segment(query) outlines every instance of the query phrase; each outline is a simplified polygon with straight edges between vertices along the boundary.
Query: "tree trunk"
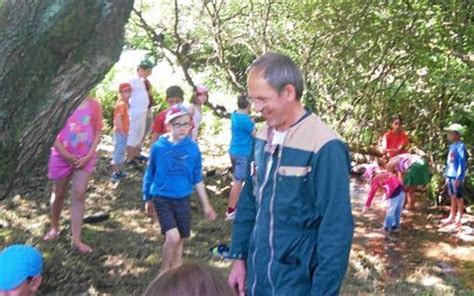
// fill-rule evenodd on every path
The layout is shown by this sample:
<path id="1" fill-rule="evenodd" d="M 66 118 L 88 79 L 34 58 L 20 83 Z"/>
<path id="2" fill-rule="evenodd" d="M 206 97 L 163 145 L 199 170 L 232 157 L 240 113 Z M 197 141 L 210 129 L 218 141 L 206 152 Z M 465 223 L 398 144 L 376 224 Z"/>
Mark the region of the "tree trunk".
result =
<path id="1" fill-rule="evenodd" d="M 8 0 L 0 2 L 0 184 L 0 199 L 6 198 L 16 186 L 21 184 L 35 167 L 46 163 L 49 149 L 71 111 L 78 106 L 89 90 L 100 81 L 118 59 L 123 47 L 124 28 L 133 5 L 133 0 L 55 0 L 25 1 Z"/>

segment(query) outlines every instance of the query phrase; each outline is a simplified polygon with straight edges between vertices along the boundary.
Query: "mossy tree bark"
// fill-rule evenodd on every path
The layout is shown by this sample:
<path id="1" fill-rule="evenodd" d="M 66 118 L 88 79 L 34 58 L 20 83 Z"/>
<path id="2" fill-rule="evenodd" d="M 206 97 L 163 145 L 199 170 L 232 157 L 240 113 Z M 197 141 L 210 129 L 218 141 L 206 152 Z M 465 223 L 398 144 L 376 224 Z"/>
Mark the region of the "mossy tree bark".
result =
<path id="1" fill-rule="evenodd" d="M 37 166 L 44 163 L 56 135 L 72 110 L 77 106 L 92 87 L 99 82 L 118 59 L 123 47 L 124 28 L 133 6 L 133 0 L 58 0 L 24 1 L 7 0 L 0 2 L 0 77 L 0 199 L 5 198 Z"/>

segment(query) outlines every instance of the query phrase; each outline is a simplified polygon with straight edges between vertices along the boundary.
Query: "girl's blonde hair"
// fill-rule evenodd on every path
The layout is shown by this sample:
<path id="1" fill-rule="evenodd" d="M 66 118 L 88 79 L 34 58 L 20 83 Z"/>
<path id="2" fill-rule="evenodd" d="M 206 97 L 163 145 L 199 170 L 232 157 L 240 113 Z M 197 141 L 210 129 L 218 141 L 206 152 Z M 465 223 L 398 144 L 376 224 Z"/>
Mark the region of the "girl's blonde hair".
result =
<path id="1" fill-rule="evenodd" d="M 184 263 L 181 267 L 174 269 L 168 271 L 161 276 L 155 278 L 145 291 L 144 296 L 156 296 L 154 295 L 166 296 L 235 296 L 236 294 L 219 272 L 215 269 L 203 263 Z"/>

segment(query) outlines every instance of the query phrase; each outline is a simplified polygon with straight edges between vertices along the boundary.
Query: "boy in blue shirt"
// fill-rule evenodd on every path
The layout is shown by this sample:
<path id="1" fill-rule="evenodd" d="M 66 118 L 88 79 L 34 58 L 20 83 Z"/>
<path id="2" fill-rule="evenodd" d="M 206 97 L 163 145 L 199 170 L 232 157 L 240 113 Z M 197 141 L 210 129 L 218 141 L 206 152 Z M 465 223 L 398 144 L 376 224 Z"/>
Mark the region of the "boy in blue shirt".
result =
<path id="1" fill-rule="evenodd" d="M 191 118 L 187 109 L 181 105 L 175 105 L 167 112 L 165 122 L 170 132 L 160 137 L 152 147 L 148 164 L 144 177 L 143 194 L 148 210 L 153 209 L 150 205 L 154 203 L 162 233 L 165 237 L 162 253 L 162 262 L 159 273 L 160 275 L 170 269 L 178 267 L 182 264 L 183 241 L 190 236 L 191 210 L 189 198 L 195 186 L 201 202 L 206 218 L 212 221 L 216 219 L 216 214 L 209 201 L 202 178 L 202 165 L 201 154 L 197 145 L 189 136 L 192 127 Z"/>
<path id="2" fill-rule="evenodd" d="M 255 125 L 250 116 L 250 103 L 245 95 L 240 95 L 238 98 L 238 110 L 234 111 L 231 116 L 231 141 L 229 151 L 232 165 L 233 175 L 233 184 L 230 193 L 228 205 L 228 208 L 225 214 L 225 220 L 233 220 L 235 217 L 235 209 L 242 187 L 243 181 L 249 168 L 249 159 L 251 155 L 253 144 L 253 134 L 255 129 Z"/>
<path id="3" fill-rule="evenodd" d="M 442 221 L 443 225 L 455 223 L 456 226 L 461 226 L 461 221 L 464 208 L 463 191 L 463 183 L 465 179 L 467 168 L 467 151 L 465 146 L 461 139 L 465 129 L 460 125 L 455 123 L 446 128 L 448 140 L 452 143 L 449 147 L 449 149 L 445 174 L 447 187 L 451 202 L 450 211 L 450 216 Z"/>

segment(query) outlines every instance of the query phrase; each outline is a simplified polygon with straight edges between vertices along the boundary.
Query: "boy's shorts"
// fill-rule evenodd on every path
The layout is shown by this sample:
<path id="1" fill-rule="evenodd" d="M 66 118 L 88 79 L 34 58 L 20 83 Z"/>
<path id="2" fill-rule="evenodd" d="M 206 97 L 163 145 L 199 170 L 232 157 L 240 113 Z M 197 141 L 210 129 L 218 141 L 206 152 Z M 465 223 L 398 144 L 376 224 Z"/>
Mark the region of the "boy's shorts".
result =
<path id="1" fill-rule="evenodd" d="M 449 196 L 455 196 L 459 199 L 462 199 L 463 197 L 463 185 L 462 181 L 461 183 L 457 188 L 455 185 L 456 179 L 454 178 L 449 177 L 446 181 L 447 182 L 448 192 Z"/>
<path id="2" fill-rule="evenodd" d="M 242 182 L 245 178 L 247 174 L 247 170 L 249 169 L 249 158 L 245 156 L 240 156 L 234 155 L 230 155 L 232 166 L 232 170 L 235 182 L 236 181 Z"/>
<path id="3" fill-rule="evenodd" d="M 137 147 L 141 146 L 142 143 L 145 135 L 147 119 L 147 112 L 141 112 L 143 113 L 131 114 L 130 115 L 130 123 L 128 136 L 127 141 L 127 146 L 133 147 Z"/>
<path id="4" fill-rule="evenodd" d="M 114 132 L 114 149 L 112 157 L 112 164 L 115 165 L 124 163 L 125 159 L 126 150 L 127 144 L 127 135 L 123 133 Z"/>
<path id="5" fill-rule="evenodd" d="M 154 197 L 153 199 L 155 207 L 161 227 L 161 232 L 164 236 L 166 232 L 174 228 L 177 228 L 180 234 L 181 238 L 186 238 L 190 237 L 191 219 L 191 209 L 189 197 L 181 198 L 177 199 L 169 198 L 158 197 Z"/>

